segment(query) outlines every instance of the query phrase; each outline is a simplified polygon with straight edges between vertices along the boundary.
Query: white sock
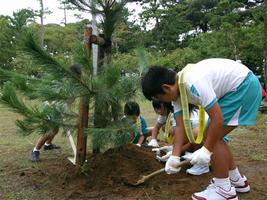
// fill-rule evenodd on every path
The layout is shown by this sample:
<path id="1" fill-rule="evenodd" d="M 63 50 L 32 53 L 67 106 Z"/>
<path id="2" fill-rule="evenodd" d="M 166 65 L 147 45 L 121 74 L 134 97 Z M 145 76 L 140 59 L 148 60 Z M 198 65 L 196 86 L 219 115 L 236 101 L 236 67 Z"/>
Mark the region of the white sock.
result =
<path id="1" fill-rule="evenodd" d="M 45 142 L 45 144 L 43 145 L 47 146 L 52 145 Z"/>
<path id="2" fill-rule="evenodd" d="M 231 185 L 229 177 L 225 178 L 213 178 L 214 182 L 215 185 L 220 187 L 227 191 L 229 191 L 231 187 Z"/>
<path id="3" fill-rule="evenodd" d="M 229 170 L 229 178 L 234 181 L 236 181 L 240 179 L 241 177 L 242 179 L 242 177 L 238 169 L 238 168 L 233 169 L 235 170 Z"/>
<path id="4" fill-rule="evenodd" d="M 40 149 L 37 149 L 35 146 L 33 150 L 34 151 L 40 151 Z"/>

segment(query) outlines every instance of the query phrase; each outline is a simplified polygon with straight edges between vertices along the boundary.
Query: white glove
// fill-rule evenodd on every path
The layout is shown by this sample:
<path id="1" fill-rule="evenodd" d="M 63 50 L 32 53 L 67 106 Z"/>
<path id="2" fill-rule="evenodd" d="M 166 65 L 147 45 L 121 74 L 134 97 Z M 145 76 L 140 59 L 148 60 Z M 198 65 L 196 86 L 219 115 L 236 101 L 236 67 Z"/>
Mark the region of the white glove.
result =
<path id="1" fill-rule="evenodd" d="M 192 158 L 192 154 L 194 153 L 188 152 L 186 150 L 185 155 L 181 156 L 182 159 L 187 160 L 191 160 Z"/>
<path id="2" fill-rule="evenodd" d="M 151 139 L 151 140 L 148 144 L 148 146 L 155 147 L 159 147 L 159 145 L 156 139 Z"/>
<path id="3" fill-rule="evenodd" d="M 170 151 L 172 151 L 173 147 L 174 146 L 165 146 L 157 148 L 152 148 L 152 151 L 156 153 L 156 154 L 160 153 L 160 151 L 166 152 L 166 153 Z"/>
<path id="4" fill-rule="evenodd" d="M 155 153 L 158 157 L 161 153 L 160 152 L 160 148 L 152 148 L 152 151 L 155 152 Z"/>
<path id="5" fill-rule="evenodd" d="M 201 148 L 193 153 L 191 157 L 191 164 L 206 165 L 208 165 L 210 161 L 212 153 L 208 149 L 203 146 Z"/>
<path id="6" fill-rule="evenodd" d="M 158 148 L 162 151 L 166 152 L 166 153 L 173 150 L 173 146 L 165 146 Z"/>
<path id="7" fill-rule="evenodd" d="M 162 157 L 158 155 L 156 157 L 159 161 L 164 162 L 166 162 L 171 155 L 172 155 L 172 151 L 167 152 L 163 157 L 162 155 Z"/>
<path id="8" fill-rule="evenodd" d="M 167 153 L 168 152 L 173 150 L 173 146 L 165 146 L 157 148 L 152 148 L 152 151 L 155 152 L 163 151 Z"/>
<path id="9" fill-rule="evenodd" d="M 136 146 L 141 147 L 141 144 L 136 144 Z"/>
<path id="10" fill-rule="evenodd" d="M 165 172 L 168 174 L 173 174 L 179 172 L 181 169 L 181 167 L 178 167 L 178 166 L 180 162 L 180 158 L 179 156 L 175 156 L 171 155 L 167 161 L 165 165 Z"/>

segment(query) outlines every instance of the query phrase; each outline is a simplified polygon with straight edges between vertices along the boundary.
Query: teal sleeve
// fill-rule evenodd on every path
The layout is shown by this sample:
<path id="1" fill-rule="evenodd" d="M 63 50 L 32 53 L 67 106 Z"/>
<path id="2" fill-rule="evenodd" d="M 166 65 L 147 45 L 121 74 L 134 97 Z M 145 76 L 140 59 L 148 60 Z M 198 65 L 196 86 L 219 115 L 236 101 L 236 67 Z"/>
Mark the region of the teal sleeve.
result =
<path id="1" fill-rule="evenodd" d="M 147 128 L 147 124 L 144 118 L 145 117 L 140 116 L 141 126 L 141 130 L 143 135 L 146 135 L 148 132 Z"/>

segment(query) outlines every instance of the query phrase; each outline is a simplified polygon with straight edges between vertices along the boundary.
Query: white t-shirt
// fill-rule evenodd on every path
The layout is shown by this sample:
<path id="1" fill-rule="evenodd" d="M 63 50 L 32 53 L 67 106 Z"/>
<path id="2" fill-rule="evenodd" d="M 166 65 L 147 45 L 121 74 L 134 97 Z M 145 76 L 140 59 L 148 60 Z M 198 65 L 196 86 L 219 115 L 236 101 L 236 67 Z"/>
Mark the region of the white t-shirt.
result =
<path id="1" fill-rule="evenodd" d="M 157 119 L 157 123 L 162 125 L 166 123 L 167 117 L 163 115 L 158 115 Z"/>
<path id="2" fill-rule="evenodd" d="M 216 58 L 209 59 L 203 60 L 194 65 L 189 67 L 186 72 L 185 80 L 188 97 L 188 102 L 195 105 L 201 105 L 207 110 L 219 99 L 223 97 L 227 93 L 235 90 L 242 82 L 250 71 L 246 66 L 233 60 Z M 176 101 L 172 102 L 174 109 L 175 114 L 181 112 L 181 108 L 180 97 L 178 97 Z"/>
<path id="3" fill-rule="evenodd" d="M 190 112 L 190 119 L 192 127 L 193 128 L 194 128 L 198 127 L 199 119 L 199 110 L 197 109 Z M 164 125 L 166 123 L 167 117 L 162 115 L 158 115 L 157 122 L 158 123 Z M 172 126 L 174 127 L 176 126 L 176 122 L 174 118 L 173 113 L 171 117 Z M 206 112 L 205 114 L 205 119 L 207 123 L 208 116 Z"/>
<path id="4" fill-rule="evenodd" d="M 163 125 L 165 125 L 167 120 L 167 116 L 162 115 L 158 115 L 157 119 L 157 123 Z M 176 125 L 175 119 L 174 121 L 173 118 L 174 120 L 173 114 L 172 112 L 170 118 L 171 116 L 171 122 L 173 127 L 177 126 Z"/>

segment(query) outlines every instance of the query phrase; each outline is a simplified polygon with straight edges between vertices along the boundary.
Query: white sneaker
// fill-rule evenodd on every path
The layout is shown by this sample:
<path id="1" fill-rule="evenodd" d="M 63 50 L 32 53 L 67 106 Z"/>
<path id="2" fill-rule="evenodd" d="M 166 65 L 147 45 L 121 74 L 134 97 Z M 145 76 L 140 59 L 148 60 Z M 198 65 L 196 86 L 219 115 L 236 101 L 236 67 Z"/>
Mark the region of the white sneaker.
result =
<path id="1" fill-rule="evenodd" d="M 148 146 L 155 147 L 159 147 L 159 145 L 156 139 L 151 139 L 151 140 L 148 144 Z"/>
<path id="2" fill-rule="evenodd" d="M 216 184 L 211 183 L 207 188 L 207 189 L 201 192 L 195 193 L 192 195 L 192 199 L 195 200 L 238 200 L 238 198 L 236 194 L 235 188 L 232 185 L 231 188 L 230 187 L 229 191 L 225 190 L 224 189 L 220 187 L 215 185 Z"/>
<path id="3" fill-rule="evenodd" d="M 231 185 L 235 187 L 236 191 L 236 192 L 245 193 L 250 191 L 250 186 L 248 182 L 246 177 L 244 176 L 243 176 L 236 181 L 230 179 L 231 183 Z"/>
<path id="4" fill-rule="evenodd" d="M 210 170 L 209 171 L 209 166 L 207 165 L 200 165 L 196 164 L 194 165 L 190 168 L 186 170 L 186 173 L 193 175 L 201 175 L 209 172 Z"/>

